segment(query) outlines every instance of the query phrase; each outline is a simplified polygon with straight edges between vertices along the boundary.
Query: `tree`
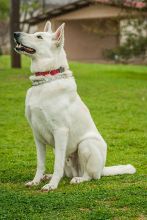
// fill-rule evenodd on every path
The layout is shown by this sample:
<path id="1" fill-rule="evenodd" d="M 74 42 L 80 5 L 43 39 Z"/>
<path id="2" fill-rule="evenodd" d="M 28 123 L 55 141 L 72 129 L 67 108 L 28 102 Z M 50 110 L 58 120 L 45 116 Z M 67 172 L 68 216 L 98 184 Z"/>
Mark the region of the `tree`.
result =
<path id="1" fill-rule="evenodd" d="M 9 7 L 9 0 L 0 0 L 0 19 L 3 20 L 7 18 L 8 17 Z"/>
<path id="2" fill-rule="evenodd" d="M 9 0 L 0 0 L 0 56 L 3 52 L 3 48 L 8 44 L 9 40 L 8 36 L 9 30 L 8 19 L 9 15 L 8 17 L 9 11 Z"/>
<path id="3" fill-rule="evenodd" d="M 12 68 L 20 68 L 21 66 L 21 59 L 20 55 L 15 52 L 14 49 L 15 45 L 14 44 L 14 40 L 13 33 L 17 31 L 20 31 L 20 12 L 19 14 L 20 10 L 20 0 L 11 0 L 10 15 L 10 33 L 11 49 L 11 64 Z"/>

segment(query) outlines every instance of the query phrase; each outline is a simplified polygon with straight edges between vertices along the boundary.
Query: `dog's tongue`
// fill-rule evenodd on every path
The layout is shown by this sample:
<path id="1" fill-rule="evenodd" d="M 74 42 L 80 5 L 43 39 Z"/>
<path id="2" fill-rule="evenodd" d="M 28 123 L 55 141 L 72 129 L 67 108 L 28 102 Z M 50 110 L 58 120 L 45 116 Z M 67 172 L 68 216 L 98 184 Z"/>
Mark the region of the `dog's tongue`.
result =
<path id="1" fill-rule="evenodd" d="M 34 50 L 32 48 L 24 47 L 24 50 L 27 52 L 33 52 Z"/>
<path id="2" fill-rule="evenodd" d="M 17 44 L 16 47 L 17 50 L 26 51 L 24 52 L 31 53 L 35 53 L 35 50 L 32 48 L 25 46 L 21 44 Z"/>

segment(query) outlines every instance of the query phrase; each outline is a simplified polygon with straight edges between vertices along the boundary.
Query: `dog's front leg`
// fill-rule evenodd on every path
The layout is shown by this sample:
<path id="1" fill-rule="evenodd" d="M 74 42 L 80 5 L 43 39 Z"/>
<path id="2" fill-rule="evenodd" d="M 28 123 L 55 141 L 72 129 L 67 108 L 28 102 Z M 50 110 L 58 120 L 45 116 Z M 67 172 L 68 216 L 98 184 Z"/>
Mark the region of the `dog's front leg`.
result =
<path id="1" fill-rule="evenodd" d="M 58 130 L 55 130 L 54 134 L 55 144 L 55 157 L 54 168 L 54 172 L 52 177 L 48 185 L 47 183 L 42 189 L 44 191 L 49 191 L 57 188 L 58 184 L 60 180 L 63 176 L 64 171 L 65 161 L 66 150 L 68 139 L 68 129 L 64 128 Z"/>
<path id="2" fill-rule="evenodd" d="M 37 170 L 35 176 L 33 180 L 26 183 L 25 185 L 28 186 L 38 185 L 43 178 L 45 176 L 43 175 L 45 170 L 45 162 L 46 148 L 45 144 L 44 144 L 37 139 L 38 138 L 34 137 L 36 146 L 37 154 Z"/>

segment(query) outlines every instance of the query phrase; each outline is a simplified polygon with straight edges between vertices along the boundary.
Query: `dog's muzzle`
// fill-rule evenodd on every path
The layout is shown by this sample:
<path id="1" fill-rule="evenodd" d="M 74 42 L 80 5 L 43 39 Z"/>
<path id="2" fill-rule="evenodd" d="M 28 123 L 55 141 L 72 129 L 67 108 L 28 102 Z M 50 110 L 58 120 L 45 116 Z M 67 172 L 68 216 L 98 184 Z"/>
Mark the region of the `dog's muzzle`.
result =
<path id="1" fill-rule="evenodd" d="M 14 39 L 16 43 L 15 51 L 16 50 L 18 52 L 25 52 L 29 54 L 33 54 L 37 51 L 36 50 L 30 47 L 28 47 L 22 44 L 20 39 L 21 33 L 19 32 L 14 32 Z"/>

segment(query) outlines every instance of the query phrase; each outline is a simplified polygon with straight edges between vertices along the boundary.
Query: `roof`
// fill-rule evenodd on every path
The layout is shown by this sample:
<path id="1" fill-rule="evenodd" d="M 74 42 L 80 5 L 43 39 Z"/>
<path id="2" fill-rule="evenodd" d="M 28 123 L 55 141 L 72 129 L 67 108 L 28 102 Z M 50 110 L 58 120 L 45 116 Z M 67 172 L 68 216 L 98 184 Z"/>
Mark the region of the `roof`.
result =
<path id="1" fill-rule="evenodd" d="M 117 17 L 122 18 L 128 16 L 128 11 L 128 10 L 123 8 L 107 5 L 88 5 L 90 6 L 65 14 L 61 15 L 55 18 L 56 20 L 60 20 L 64 21 L 71 20 L 90 19 L 99 19 L 110 18 L 115 18 Z M 138 15 L 139 15 L 139 12 L 137 11 L 132 10 L 130 14 L 130 9 L 129 11 L 129 15 L 133 16 Z"/>
<path id="2" fill-rule="evenodd" d="M 130 7 L 134 9 L 134 13 L 132 9 L 131 11 L 131 15 L 135 15 L 138 14 L 137 10 L 135 12 L 135 9 L 145 9 L 147 7 L 147 3 L 144 2 L 140 0 L 110 0 L 63 0 L 61 6 L 61 0 L 46 0 L 48 6 L 44 12 L 40 14 L 38 14 L 33 17 L 28 18 L 20 22 L 23 23 L 27 23 L 31 25 L 34 25 L 40 22 L 42 22 L 48 19 L 52 19 L 53 18 L 65 20 L 85 19 L 100 18 L 114 17 L 121 16 L 119 17 L 127 16 L 126 9 L 124 11 L 124 8 L 130 8 Z M 130 10 L 128 14 L 130 15 Z M 98 5 L 98 7 L 94 6 Z M 79 10 L 80 8 L 80 12 L 79 14 Z"/>
<path id="3" fill-rule="evenodd" d="M 34 25 L 40 22 L 42 22 L 48 19 L 50 19 L 56 17 L 60 15 L 65 14 L 69 12 L 74 11 L 81 8 L 85 7 L 91 4 L 91 0 L 76 0 L 72 1 L 69 1 L 72 3 L 65 4 L 61 6 L 62 5 L 56 4 L 58 5 L 52 4 L 47 6 L 50 6 L 48 10 L 41 14 L 36 15 L 35 17 L 31 17 L 26 19 L 20 22 L 23 23 L 27 23 L 31 25 Z"/>
<path id="4" fill-rule="evenodd" d="M 142 9 L 147 8 L 147 4 L 145 0 L 132 0 L 134 1 L 130 0 L 116 0 L 118 1 L 114 0 L 95 0 L 95 2 L 106 4 L 109 4 L 121 6 L 134 8 L 138 9 Z"/>

